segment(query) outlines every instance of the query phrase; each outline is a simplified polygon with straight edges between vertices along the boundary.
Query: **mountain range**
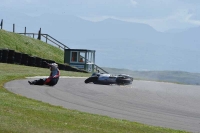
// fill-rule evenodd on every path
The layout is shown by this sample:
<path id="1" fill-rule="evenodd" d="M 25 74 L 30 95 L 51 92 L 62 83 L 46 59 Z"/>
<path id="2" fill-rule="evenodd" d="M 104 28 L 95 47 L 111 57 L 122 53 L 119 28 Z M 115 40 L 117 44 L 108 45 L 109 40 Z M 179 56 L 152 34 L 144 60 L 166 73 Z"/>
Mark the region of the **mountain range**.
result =
<path id="1" fill-rule="evenodd" d="M 194 27 L 189 29 L 181 30 L 178 32 L 159 32 L 150 26 L 145 24 L 128 22 L 112 19 L 106 19 L 102 21 L 94 22 L 82 19 L 78 17 L 66 15 L 44 14 L 40 16 L 32 17 L 25 15 L 20 14 L 19 16 L 7 15 L 0 14 L 4 20 L 4 29 L 12 31 L 12 23 L 15 23 L 16 27 L 16 32 L 24 32 L 24 27 L 27 26 L 27 32 L 31 32 L 37 33 L 40 27 L 43 33 L 49 34 L 67 46 L 71 48 L 85 49 L 89 49 L 96 50 L 96 64 L 102 67 L 121 68 L 126 69 L 142 71 L 162 71 L 166 70 L 175 71 L 183 71 L 199 73 L 200 71 L 200 62 L 198 58 L 200 57 L 200 27 Z"/>

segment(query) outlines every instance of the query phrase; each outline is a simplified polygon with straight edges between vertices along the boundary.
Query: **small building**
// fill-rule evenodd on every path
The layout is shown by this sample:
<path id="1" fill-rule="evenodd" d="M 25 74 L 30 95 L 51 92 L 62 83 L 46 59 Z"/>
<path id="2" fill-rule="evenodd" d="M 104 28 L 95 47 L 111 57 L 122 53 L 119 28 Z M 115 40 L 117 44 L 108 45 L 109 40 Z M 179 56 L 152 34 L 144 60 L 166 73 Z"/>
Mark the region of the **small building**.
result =
<path id="1" fill-rule="evenodd" d="M 65 49 L 64 52 L 64 63 L 66 63 L 70 65 L 70 66 L 77 67 L 77 68 L 85 70 L 89 72 L 94 72 L 95 66 L 94 67 L 95 63 L 95 50 L 78 49 Z"/>

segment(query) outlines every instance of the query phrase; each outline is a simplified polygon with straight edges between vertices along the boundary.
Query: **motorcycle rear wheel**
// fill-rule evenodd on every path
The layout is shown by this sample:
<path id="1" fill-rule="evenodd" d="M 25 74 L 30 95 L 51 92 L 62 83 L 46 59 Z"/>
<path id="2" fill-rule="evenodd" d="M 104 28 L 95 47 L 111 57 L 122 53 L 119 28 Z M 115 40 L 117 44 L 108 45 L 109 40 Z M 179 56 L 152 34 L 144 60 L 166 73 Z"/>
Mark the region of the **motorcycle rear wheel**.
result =
<path id="1" fill-rule="evenodd" d="M 119 77 L 116 79 L 116 83 L 119 85 L 131 84 L 132 83 L 132 79 L 129 78 Z"/>

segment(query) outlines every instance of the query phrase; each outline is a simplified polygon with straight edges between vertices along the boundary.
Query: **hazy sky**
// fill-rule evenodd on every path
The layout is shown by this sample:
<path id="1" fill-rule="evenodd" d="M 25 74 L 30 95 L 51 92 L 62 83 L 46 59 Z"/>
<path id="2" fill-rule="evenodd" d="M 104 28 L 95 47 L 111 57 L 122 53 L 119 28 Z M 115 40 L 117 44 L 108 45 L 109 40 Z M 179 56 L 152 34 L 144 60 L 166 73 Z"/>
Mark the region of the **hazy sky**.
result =
<path id="1" fill-rule="evenodd" d="M 127 21 L 143 23 L 148 24 L 154 28 L 159 31 L 165 31 L 171 29 L 183 29 L 191 27 L 196 27 L 200 25 L 200 0 L 0 0 L 0 14 L 10 12 L 26 14 L 32 16 L 36 16 L 41 15 L 45 13 L 57 14 L 66 15 L 73 15 L 78 16 L 85 19 L 93 21 L 99 21 L 108 18 L 112 18 Z"/>

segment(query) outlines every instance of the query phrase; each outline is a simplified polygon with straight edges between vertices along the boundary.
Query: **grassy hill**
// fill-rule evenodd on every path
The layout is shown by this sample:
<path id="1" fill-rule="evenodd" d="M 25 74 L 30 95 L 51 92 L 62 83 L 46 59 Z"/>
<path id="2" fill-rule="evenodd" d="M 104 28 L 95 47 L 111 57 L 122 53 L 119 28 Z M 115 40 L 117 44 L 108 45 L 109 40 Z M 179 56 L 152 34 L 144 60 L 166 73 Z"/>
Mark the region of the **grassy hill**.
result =
<path id="1" fill-rule="evenodd" d="M 166 128 L 149 126 L 135 122 L 133 122 L 97 115 L 90 114 L 81 112 L 74 110 L 69 110 L 59 106 L 54 106 L 44 103 L 40 101 L 29 99 L 20 95 L 14 94 L 8 91 L 3 87 L 6 82 L 17 79 L 22 79 L 28 76 L 45 75 L 49 75 L 49 70 L 44 68 L 33 67 L 13 64 L 0 63 L 0 121 L 0 132 L 5 133 L 33 133 L 56 133 L 60 132 L 75 133 L 119 133 L 117 132 L 126 133 L 136 132 L 139 133 L 170 133 L 168 132 L 177 133 L 183 132 L 185 131 L 174 130 Z M 5 31 L 0 29 L 0 48 L 7 48 L 15 50 L 21 52 L 27 53 L 31 55 L 53 60 L 63 63 L 63 51 L 57 48 L 35 39 L 29 37 L 23 36 Z M 90 73 L 82 73 L 66 71 L 61 71 L 61 76 L 88 76 Z"/>
<path id="2" fill-rule="evenodd" d="M 36 56 L 42 58 L 53 60 L 59 63 L 63 63 L 64 61 L 64 51 L 54 46 L 48 44 L 42 41 L 26 36 L 9 32 L 2 30 L 0 30 L 0 48 L 6 48 L 14 50 L 18 52 L 20 52 L 28 54 L 32 56 Z"/>

